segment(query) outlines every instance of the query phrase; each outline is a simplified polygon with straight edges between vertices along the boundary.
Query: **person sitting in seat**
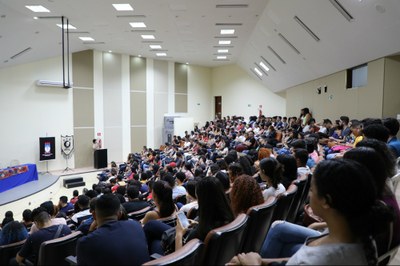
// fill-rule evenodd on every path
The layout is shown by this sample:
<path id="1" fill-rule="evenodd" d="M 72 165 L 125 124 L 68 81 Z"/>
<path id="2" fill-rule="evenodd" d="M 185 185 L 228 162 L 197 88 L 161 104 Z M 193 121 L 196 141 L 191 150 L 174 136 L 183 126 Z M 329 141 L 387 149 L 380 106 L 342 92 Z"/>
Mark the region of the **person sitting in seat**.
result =
<path id="1" fill-rule="evenodd" d="M 77 265 L 140 265 L 146 262 L 150 259 L 144 233 L 142 227 L 137 221 L 131 220 L 118 220 L 120 213 L 120 201 L 115 195 L 111 194 L 101 195 L 96 201 L 95 208 L 93 215 L 95 220 L 92 225 L 91 229 L 96 228 L 95 230 L 87 235 L 82 237 L 78 240 L 76 249 L 77 253 Z"/>
<path id="2" fill-rule="evenodd" d="M 27 259 L 36 266 L 37 260 L 39 256 L 39 251 L 41 244 L 45 241 L 62 237 L 71 233 L 70 228 L 65 224 L 53 225 L 50 215 L 46 209 L 42 207 L 38 207 L 32 211 L 32 216 L 36 226 L 38 230 L 30 235 L 25 242 L 21 249 L 16 256 L 16 262 L 21 265 L 23 263 L 29 263 L 24 261 Z"/>
<path id="3" fill-rule="evenodd" d="M 139 190 L 137 186 L 129 186 L 127 190 L 128 199 L 129 201 L 122 204 L 122 205 L 125 209 L 127 213 L 138 211 L 147 207 L 151 205 L 148 202 L 140 200 L 139 197 Z"/>
<path id="4" fill-rule="evenodd" d="M 265 158 L 260 161 L 260 175 L 262 180 L 267 183 L 268 188 L 263 191 L 263 195 L 265 202 L 271 195 L 276 197 L 280 194 L 285 192 L 286 190 L 281 181 L 282 180 L 283 168 L 281 164 L 274 158 L 270 157 L 271 158 Z"/>

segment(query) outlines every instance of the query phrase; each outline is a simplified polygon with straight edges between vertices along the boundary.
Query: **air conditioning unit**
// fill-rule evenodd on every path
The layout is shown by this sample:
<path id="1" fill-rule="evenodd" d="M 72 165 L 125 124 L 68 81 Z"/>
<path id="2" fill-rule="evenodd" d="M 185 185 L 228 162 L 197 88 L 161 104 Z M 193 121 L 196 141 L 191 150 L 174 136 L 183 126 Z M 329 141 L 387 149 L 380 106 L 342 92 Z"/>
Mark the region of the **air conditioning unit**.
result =
<path id="1" fill-rule="evenodd" d="M 71 88 L 72 84 L 73 83 L 67 84 L 65 84 L 65 87 L 62 81 L 58 81 L 42 80 L 37 80 L 36 85 L 38 86 L 55 87 L 67 88 Z"/>

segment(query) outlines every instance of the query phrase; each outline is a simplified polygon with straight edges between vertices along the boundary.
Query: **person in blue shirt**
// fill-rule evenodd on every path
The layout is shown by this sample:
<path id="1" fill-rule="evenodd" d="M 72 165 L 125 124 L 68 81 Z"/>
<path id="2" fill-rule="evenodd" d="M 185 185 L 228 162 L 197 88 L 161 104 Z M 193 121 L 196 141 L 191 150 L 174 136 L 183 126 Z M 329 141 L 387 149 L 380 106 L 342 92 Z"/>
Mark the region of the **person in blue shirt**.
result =
<path id="1" fill-rule="evenodd" d="M 17 221 L 12 221 L 8 223 L 7 223 L 0 232 L 0 246 L 18 242 L 23 240 L 27 238 L 28 236 L 28 232 L 24 225 L 21 223 Z"/>
<path id="2" fill-rule="evenodd" d="M 397 158 L 400 157 L 400 140 L 397 139 L 396 135 L 398 134 L 399 128 L 399 122 L 397 119 L 393 118 L 387 118 L 383 120 L 383 125 L 389 130 L 389 134 L 388 145 L 391 150 Z"/>
<path id="3" fill-rule="evenodd" d="M 120 201 L 114 194 L 105 194 L 96 199 L 95 209 L 93 213 L 94 221 L 91 226 L 91 230 L 97 228 L 86 236 L 81 237 L 77 243 L 77 265 L 141 265 L 150 260 L 146 238 L 143 229 L 139 222 L 132 220 L 118 220 L 120 212 Z"/>
<path id="4" fill-rule="evenodd" d="M 74 209 L 74 205 L 72 203 L 68 202 L 68 200 L 67 196 L 61 196 L 59 199 L 58 208 L 59 206 L 59 212 L 64 212 L 62 213 L 67 214 L 69 210 L 70 210 Z"/>

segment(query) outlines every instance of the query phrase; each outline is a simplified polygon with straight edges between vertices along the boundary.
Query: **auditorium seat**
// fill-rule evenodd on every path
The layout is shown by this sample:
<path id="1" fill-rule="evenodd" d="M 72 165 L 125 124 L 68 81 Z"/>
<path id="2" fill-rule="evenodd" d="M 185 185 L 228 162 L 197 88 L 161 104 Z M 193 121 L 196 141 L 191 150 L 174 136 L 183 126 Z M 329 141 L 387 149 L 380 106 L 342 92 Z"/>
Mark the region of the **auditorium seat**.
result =
<path id="1" fill-rule="evenodd" d="M 248 217 L 249 215 L 247 228 L 245 233 L 243 246 L 241 252 L 259 252 L 266 236 L 269 228 L 272 221 L 272 216 L 274 211 L 276 207 L 277 199 L 274 197 L 269 197 L 267 201 L 261 204 L 251 207 L 247 212 Z"/>
<path id="2" fill-rule="evenodd" d="M 273 213 L 272 222 L 276 220 L 286 220 L 291 205 L 296 194 L 298 190 L 296 184 L 292 184 L 288 187 L 287 191 L 277 196 L 277 205 Z"/>
<path id="3" fill-rule="evenodd" d="M 236 219 L 230 223 L 224 226 L 211 230 L 207 235 L 204 242 L 205 243 L 204 252 L 202 258 L 202 265 L 223 265 L 231 260 L 233 256 L 234 256 L 240 252 L 242 247 L 245 232 L 247 225 L 248 216 L 242 213 L 238 215 Z"/>
<path id="4" fill-rule="evenodd" d="M 198 239 L 193 239 L 187 243 L 180 249 L 172 253 L 167 255 L 148 262 L 142 265 L 194 265 L 199 264 L 199 256 L 200 256 L 204 246 L 204 243 Z"/>
<path id="5" fill-rule="evenodd" d="M 176 220 L 177 218 L 176 213 L 174 213 L 170 216 L 166 217 L 157 219 L 157 220 L 162 222 L 166 224 L 172 226 L 170 227 L 175 227 L 176 225 Z"/>
<path id="6" fill-rule="evenodd" d="M 0 265 L 5 266 L 9 265 L 9 261 L 11 258 L 15 258 L 15 257 L 17 253 L 21 248 L 23 244 L 24 244 L 26 240 L 23 240 L 18 242 L 6 245 L 4 245 L 0 246 Z"/>
<path id="7" fill-rule="evenodd" d="M 295 222 L 297 215 L 298 211 L 302 204 L 303 193 L 305 193 L 306 184 L 308 180 L 306 176 L 302 179 L 293 181 L 292 185 L 294 183 L 297 187 L 297 192 L 290 207 L 286 220 L 287 221 L 293 223 Z"/>
<path id="8" fill-rule="evenodd" d="M 132 219 L 139 221 L 144 218 L 145 214 L 149 211 L 153 209 L 151 206 L 147 206 L 149 207 L 146 207 L 140 210 L 133 212 L 128 213 L 127 216 Z"/>
<path id="9" fill-rule="evenodd" d="M 76 231 L 66 236 L 46 241 L 42 243 L 40 247 L 38 261 L 38 265 L 69 265 L 65 260 L 66 257 L 71 256 L 76 256 L 76 245 L 78 238 L 82 236 L 82 232 Z"/>

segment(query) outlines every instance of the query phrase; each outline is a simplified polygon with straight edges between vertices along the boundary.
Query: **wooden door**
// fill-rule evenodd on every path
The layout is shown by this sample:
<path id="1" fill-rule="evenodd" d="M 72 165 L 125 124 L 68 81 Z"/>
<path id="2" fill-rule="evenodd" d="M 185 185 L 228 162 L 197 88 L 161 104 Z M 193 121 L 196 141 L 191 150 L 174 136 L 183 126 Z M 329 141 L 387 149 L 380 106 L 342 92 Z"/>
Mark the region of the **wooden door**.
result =
<path id="1" fill-rule="evenodd" d="M 215 96 L 215 118 L 217 118 L 217 116 L 220 120 L 221 119 L 222 111 L 222 96 Z"/>

